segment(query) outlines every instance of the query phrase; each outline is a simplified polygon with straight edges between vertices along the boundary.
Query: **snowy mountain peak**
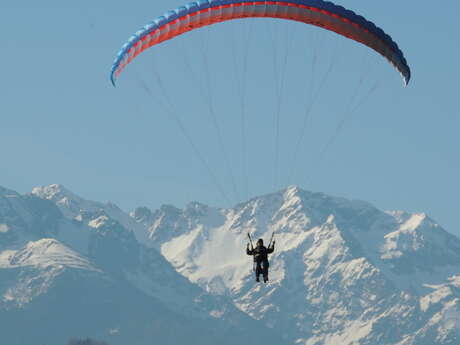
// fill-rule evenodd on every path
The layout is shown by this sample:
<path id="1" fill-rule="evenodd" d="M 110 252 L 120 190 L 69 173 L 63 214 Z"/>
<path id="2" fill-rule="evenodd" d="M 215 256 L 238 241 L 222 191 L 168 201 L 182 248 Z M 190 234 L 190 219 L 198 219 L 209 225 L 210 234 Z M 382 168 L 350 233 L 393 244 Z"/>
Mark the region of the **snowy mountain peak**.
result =
<path id="1" fill-rule="evenodd" d="M 293 185 L 288 187 L 283 191 L 282 191 L 285 202 L 291 199 L 301 199 L 301 192 L 306 193 L 306 191 L 303 191 L 300 187 Z"/>
<path id="2" fill-rule="evenodd" d="M 76 252 L 54 239 L 47 239 L 28 242 L 26 246 L 18 250 L 7 251 L 2 258 L 0 256 L 0 268 L 14 267 L 37 266 L 46 267 L 50 266 L 69 267 L 94 271 L 98 271 L 95 267 L 91 265 L 87 259 L 82 257 Z"/>
<path id="3" fill-rule="evenodd" d="M 96 211 L 106 209 L 123 212 L 113 203 L 109 202 L 105 203 L 90 201 L 83 198 L 75 194 L 63 186 L 58 184 L 54 184 L 50 185 L 33 188 L 32 194 L 42 199 L 51 200 L 62 210 L 68 213 L 70 211 L 78 214 L 82 211 Z"/>
<path id="4" fill-rule="evenodd" d="M 64 198 L 71 199 L 81 199 L 78 197 L 63 186 L 59 184 L 50 184 L 52 185 L 34 187 L 31 193 L 43 199 L 53 200 L 56 201 L 60 200 Z"/>
<path id="5" fill-rule="evenodd" d="M 76 195 L 61 185 L 57 184 L 52 184 L 52 185 L 36 187 L 32 189 L 32 194 L 42 199 L 53 201 L 60 209 L 65 215 L 71 215 L 75 216 L 79 215 L 85 204 L 90 204 L 88 202 Z"/>
<path id="6" fill-rule="evenodd" d="M 306 197 L 309 193 L 305 191 L 302 191 L 299 187 L 295 186 L 289 186 L 283 193 L 283 205 L 280 209 L 284 209 L 301 206 L 303 202 L 303 197 Z"/>
<path id="7" fill-rule="evenodd" d="M 34 188 L 32 192 L 37 197 L 53 201 L 64 215 L 68 218 L 81 222 L 90 222 L 102 216 L 105 216 L 119 223 L 126 229 L 133 232 L 138 240 L 142 242 L 146 240 L 148 235 L 143 224 L 130 216 L 113 203 L 109 202 L 105 203 L 87 200 L 82 198 L 60 185 L 55 184 L 47 186 Z M 99 225 L 102 225 L 100 218 Z M 97 222 L 92 224 L 97 224 Z"/>

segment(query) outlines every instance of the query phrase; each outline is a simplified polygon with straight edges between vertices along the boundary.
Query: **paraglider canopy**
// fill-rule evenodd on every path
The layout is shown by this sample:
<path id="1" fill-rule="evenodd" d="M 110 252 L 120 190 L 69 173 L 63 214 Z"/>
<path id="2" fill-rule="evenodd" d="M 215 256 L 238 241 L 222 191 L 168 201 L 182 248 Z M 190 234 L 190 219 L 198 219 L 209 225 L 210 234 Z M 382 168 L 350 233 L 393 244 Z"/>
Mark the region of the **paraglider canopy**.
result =
<path id="1" fill-rule="evenodd" d="M 115 86 L 116 80 L 124 68 L 138 55 L 145 50 L 164 41 L 171 39 L 188 31 L 216 23 L 241 18 L 275 18 L 296 21 L 321 27 L 334 32 L 365 45 L 382 55 L 399 71 L 406 85 L 410 82 L 411 72 L 403 53 L 391 37 L 373 23 L 349 10 L 327 1 L 317 0 L 248 1 L 238 0 L 201 0 L 180 7 L 161 16 L 146 25 L 134 34 L 122 48 L 114 61 L 110 75 L 111 82 Z"/>

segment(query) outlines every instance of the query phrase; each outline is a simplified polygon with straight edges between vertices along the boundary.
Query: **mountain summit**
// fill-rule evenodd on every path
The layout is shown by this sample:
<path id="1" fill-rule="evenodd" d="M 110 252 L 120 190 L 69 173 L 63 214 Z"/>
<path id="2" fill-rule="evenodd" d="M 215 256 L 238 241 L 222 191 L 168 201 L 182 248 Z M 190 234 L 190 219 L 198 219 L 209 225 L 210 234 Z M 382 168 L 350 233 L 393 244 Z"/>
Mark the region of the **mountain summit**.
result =
<path id="1" fill-rule="evenodd" d="M 425 214 L 412 214 L 400 211 L 382 211 L 367 202 L 345 199 L 307 191 L 295 186 L 243 202 L 232 208 L 214 208 L 194 201 L 182 209 L 167 204 L 154 211 L 142 206 L 128 214 L 113 204 L 85 200 L 57 184 L 36 188 L 27 196 L 0 187 L 0 324 L 7 326 L 3 337 L 12 345 L 26 344 L 38 339 L 51 345 L 64 343 L 66 336 L 97 336 L 112 344 L 148 345 L 153 343 L 198 345 L 217 344 L 237 345 L 262 339 L 265 344 L 307 345 L 366 344 L 405 345 L 458 344 L 460 339 L 460 240 L 446 231 Z M 268 240 L 275 232 L 276 252 L 270 256 L 270 281 L 267 285 L 255 283 L 252 270 L 252 258 L 245 254 L 248 231 L 253 237 Z M 26 334 L 14 334 L 20 326 L 31 330 Z M 44 310 L 48 311 L 47 317 L 39 317 Z"/>

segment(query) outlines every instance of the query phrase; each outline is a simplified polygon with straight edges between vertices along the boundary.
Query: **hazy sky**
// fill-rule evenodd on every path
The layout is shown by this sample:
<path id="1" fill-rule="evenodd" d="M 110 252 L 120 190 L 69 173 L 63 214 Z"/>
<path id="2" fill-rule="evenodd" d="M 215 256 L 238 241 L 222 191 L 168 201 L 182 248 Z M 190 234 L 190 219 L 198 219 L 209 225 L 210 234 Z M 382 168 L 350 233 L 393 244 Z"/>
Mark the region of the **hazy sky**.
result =
<path id="1" fill-rule="evenodd" d="M 124 72 L 114 89 L 108 80 L 109 72 L 116 53 L 133 32 L 166 11 L 183 4 L 179 1 L 97 1 L 64 2 L 60 1 L 5 1 L 0 4 L 2 61 L 0 148 L 0 185 L 23 193 L 38 185 L 60 183 L 86 198 L 103 201 L 110 200 L 127 210 L 143 204 L 155 208 L 164 203 L 182 206 L 192 199 L 218 206 L 225 206 L 293 184 L 309 190 L 373 202 L 379 208 L 426 212 L 450 231 L 459 235 L 460 153 L 458 94 L 460 47 L 458 24 L 459 2 L 443 1 L 441 9 L 431 2 L 371 1 L 343 0 L 340 4 L 362 14 L 389 33 L 404 52 L 414 75 L 409 87 L 404 88 L 400 76 L 383 58 L 367 48 L 324 30 L 297 23 L 264 19 L 236 21 L 198 30 L 156 47 L 138 57 Z M 241 94 L 244 98 L 245 137 L 242 133 Z M 306 111 L 311 105 L 306 130 L 301 130 Z M 295 148 L 303 135 L 298 155 Z M 148 94 L 141 85 L 146 85 L 153 95 Z"/>

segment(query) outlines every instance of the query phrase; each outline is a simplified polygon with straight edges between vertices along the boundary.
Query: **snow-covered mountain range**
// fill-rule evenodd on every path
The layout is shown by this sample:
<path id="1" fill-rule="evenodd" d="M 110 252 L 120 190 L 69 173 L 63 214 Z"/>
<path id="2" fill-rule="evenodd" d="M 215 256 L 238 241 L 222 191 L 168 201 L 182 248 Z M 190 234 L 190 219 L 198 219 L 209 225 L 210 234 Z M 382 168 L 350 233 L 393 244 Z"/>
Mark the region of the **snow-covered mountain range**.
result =
<path id="1" fill-rule="evenodd" d="M 380 211 L 369 203 L 338 198 L 290 187 L 282 191 L 256 198 L 227 209 L 214 208 L 195 202 L 182 209 L 167 204 L 156 211 L 141 207 L 128 214 L 113 204 L 88 201 L 57 185 L 34 188 L 31 194 L 23 195 L 0 187 L 0 337 L 11 345 L 42 343 L 50 345 L 64 344 L 70 336 L 95 336 L 113 344 L 238 345 L 256 341 L 275 345 L 346 345 L 350 344 L 399 345 L 460 344 L 460 240 L 447 232 L 425 214 L 411 214 L 399 211 Z M 271 255 L 270 281 L 267 285 L 254 283 L 251 258 L 245 255 L 248 231 L 255 238 L 269 239 L 275 231 L 276 251 Z"/>

